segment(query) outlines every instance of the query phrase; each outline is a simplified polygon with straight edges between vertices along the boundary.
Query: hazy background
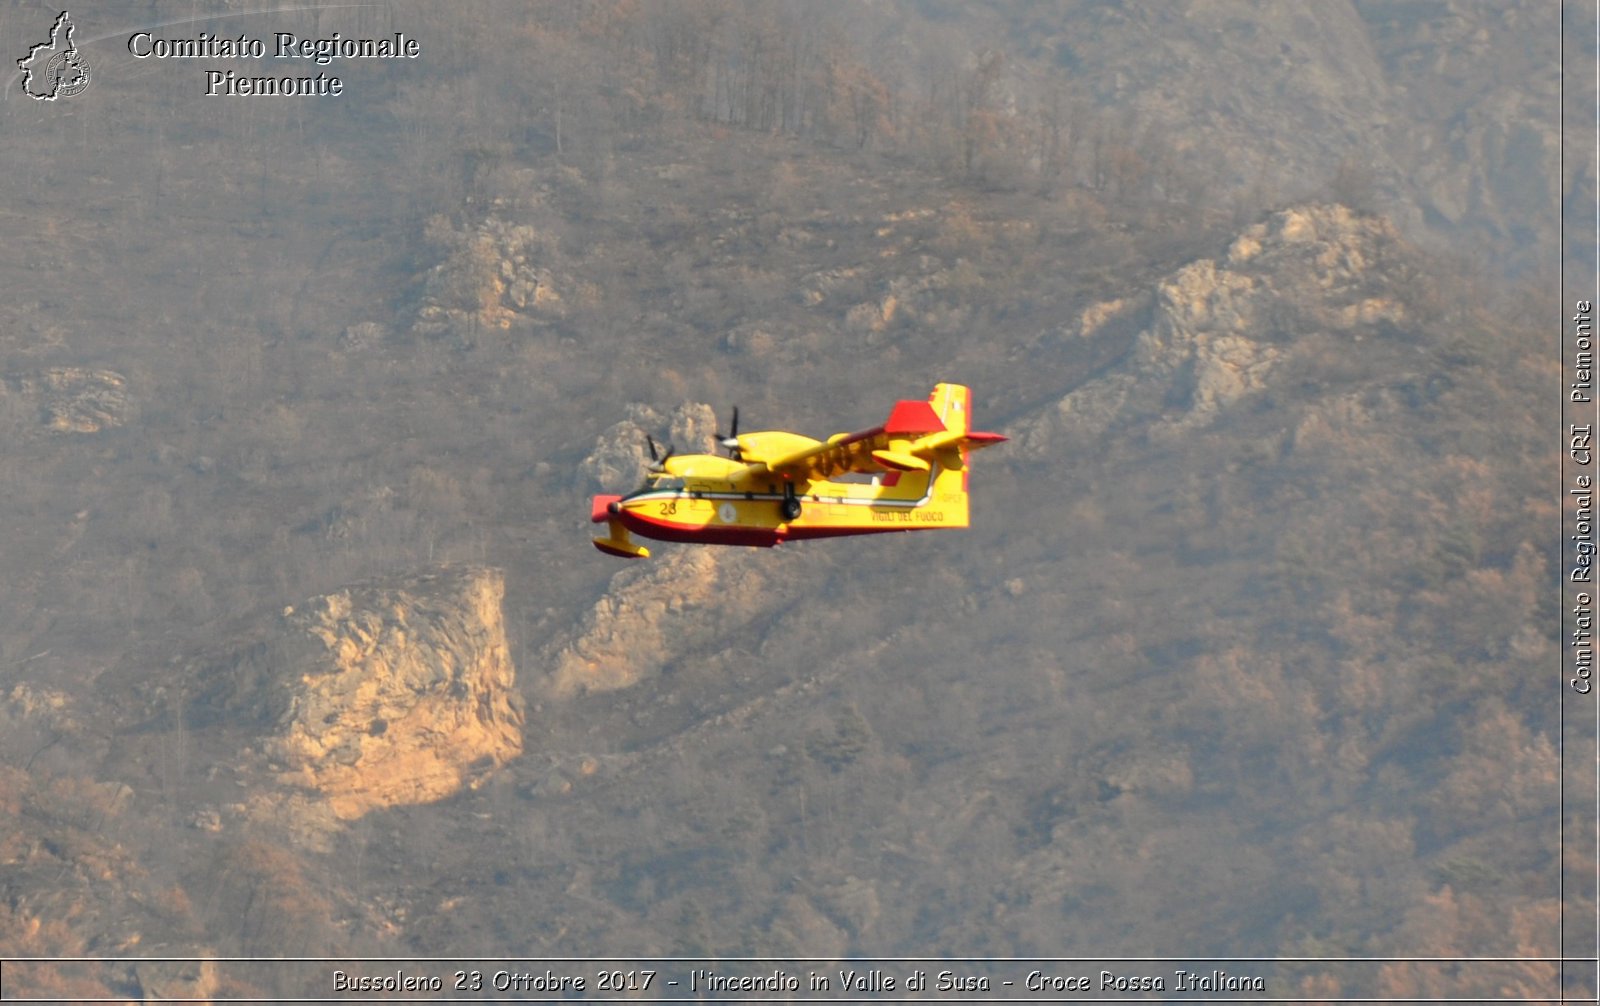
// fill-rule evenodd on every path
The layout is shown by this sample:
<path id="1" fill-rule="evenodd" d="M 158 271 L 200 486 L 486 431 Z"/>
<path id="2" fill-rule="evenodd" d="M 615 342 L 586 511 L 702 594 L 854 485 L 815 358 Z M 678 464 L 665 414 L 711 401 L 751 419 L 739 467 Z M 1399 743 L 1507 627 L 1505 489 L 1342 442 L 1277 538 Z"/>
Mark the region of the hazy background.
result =
<path id="1" fill-rule="evenodd" d="M 1594 10 L 1543 3 L 928 3 L 396 4 L 243 16 L 229 3 L 76 4 L 71 11 L 93 83 L 54 103 L 6 90 L 0 121 L 0 955 L 969 955 L 1556 956 L 1562 870 L 1575 952 L 1592 952 L 1593 863 L 1557 829 L 1593 836 L 1594 759 L 1559 759 L 1558 280 L 1592 277 L 1593 117 L 1560 79 L 1593 80 Z M 317 827 L 234 812 L 287 785 L 249 761 L 268 725 L 248 709 L 188 705 L 246 644 L 281 634 L 280 612 L 353 583 L 392 583 L 447 565 L 504 571 L 503 622 L 522 706 L 522 754 L 455 797 Z M 589 547 L 588 493 L 630 488 L 643 431 L 663 440 L 740 405 L 743 425 L 821 435 L 870 426 L 941 379 L 972 385 L 978 425 L 1015 438 L 975 459 L 973 529 L 742 552 L 661 546 L 650 564 L 623 565 Z M 125 41 L 143 25 L 160 35 L 412 36 L 419 60 L 334 60 L 342 97 L 205 97 L 202 60 L 133 60 Z M 1533 961 L 1490 976 L 1397 963 L 1356 976 L 1330 965 L 1281 972 L 1280 996 L 1556 996 L 1556 966 Z M 54 995 L 134 994 L 150 975 L 62 965 L 27 980 Z M 0 12 L 8 59 L 45 39 L 58 9 L 26 4 Z M 192 987 L 207 995 L 276 992 L 225 972 Z M 270 59 L 214 63 L 243 74 L 287 72 Z"/>

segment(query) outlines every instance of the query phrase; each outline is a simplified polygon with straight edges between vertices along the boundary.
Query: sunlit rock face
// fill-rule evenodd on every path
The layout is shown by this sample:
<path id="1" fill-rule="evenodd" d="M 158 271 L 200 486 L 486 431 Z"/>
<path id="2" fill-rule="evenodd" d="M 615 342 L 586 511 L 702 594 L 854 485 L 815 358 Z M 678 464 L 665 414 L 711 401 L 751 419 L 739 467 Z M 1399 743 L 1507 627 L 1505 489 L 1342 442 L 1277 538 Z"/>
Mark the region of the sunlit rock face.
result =
<path id="1" fill-rule="evenodd" d="M 1294 371 L 1300 344 L 1310 335 L 1354 342 L 1402 324 L 1407 314 L 1396 292 L 1404 281 L 1403 248 L 1394 226 L 1382 218 L 1359 214 L 1339 205 L 1313 205 L 1282 211 L 1240 233 L 1220 259 L 1198 259 L 1156 283 L 1147 319 L 1135 337 L 1131 353 L 1123 365 L 1077 388 L 1018 432 L 1019 449 L 1034 457 L 1050 453 L 1059 437 L 1096 437 L 1115 427 L 1136 423 L 1150 434 L 1179 433 L 1205 426 L 1249 395 L 1269 387 L 1280 373 Z M 1123 313 L 1120 303 L 1089 307 L 1073 334 L 1084 338 Z"/>
<path id="2" fill-rule="evenodd" d="M 649 563 L 633 565 L 613 576 L 612 583 L 571 635 L 553 641 L 546 649 L 540 662 L 551 669 L 543 687 L 554 698 L 627 688 L 655 674 L 682 655 L 725 638 L 752 617 L 772 590 L 750 551 L 687 547 L 666 550 Z"/>
<path id="3" fill-rule="evenodd" d="M 426 238 L 445 255 L 426 275 L 424 295 L 413 330 L 416 334 L 434 336 L 456 331 L 458 335 L 481 329 L 508 329 L 517 323 L 544 316 L 558 316 L 564 311 L 557 288 L 571 286 L 569 277 L 554 275 L 547 265 L 555 256 L 555 236 L 536 227 L 491 217 L 469 230 L 455 230 L 445 219 L 437 217 L 429 221 Z"/>
<path id="4" fill-rule="evenodd" d="M 706 403 L 684 402 L 665 414 L 641 403 L 629 404 L 625 417 L 598 437 L 594 449 L 578 466 L 580 488 L 587 492 L 604 491 L 621 492 L 636 488 L 654 463 L 650 457 L 649 439 L 655 440 L 658 456 L 670 450 L 680 454 L 704 453 L 715 450 L 716 416 Z"/>
<path id="5" fill-rule="evenodd" d="M 20 426 L 18 433 L 42 430 L 53 433 L 93 433 L 124 425 L 128 419 L 130 407 L 125 378 L 115 371 L 80 367 L 51 367 L 35 371 L 8 375 L 0 383 L 0 403 L 10 407 L 4 410 L 13 420 L 6 425 Z"/>
<path id="6" fill-rule="evenodd" d="M 261 751 L 281 780 L 307 796 L 323 799 L 336 818 L 351 819 L 378 808 L 427 802 L 451 795 L 521 753 L 523 717 L 502 620 L 503 574 L 494 569 L 474 567 L 439 571 L 398 580 L 347 587 L 286 611 L 274 637 L 244 652 L 221 674 L 231 679 L 223 689 L 212 688 L 205 701 L 211 713 L 262 725 Z"/>

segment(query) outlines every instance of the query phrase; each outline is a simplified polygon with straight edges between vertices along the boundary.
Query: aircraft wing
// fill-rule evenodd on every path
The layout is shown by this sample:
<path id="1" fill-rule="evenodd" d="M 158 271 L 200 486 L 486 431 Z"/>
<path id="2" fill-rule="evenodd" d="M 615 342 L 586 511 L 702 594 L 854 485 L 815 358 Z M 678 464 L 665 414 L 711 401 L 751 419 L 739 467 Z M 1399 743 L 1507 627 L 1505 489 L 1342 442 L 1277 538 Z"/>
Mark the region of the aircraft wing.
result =
<path id="1" fill-rule="evenodd" d="M 947 467 L 960 467 L 959 449 L 983 447 L 1006 440 L 1001 434 L 966 432 L 964 418 L 952 428 L 946 424 L 928 401 L 903 400 L 896 404 L 884 424 L 861 432 L 837 434 L 822 442 L 809 442 L 765 457 L 747 458 L 788 479 L 799 481 L 826 478 L 845 472 L 927 471 L 936 459 Z M 942 460 L 939 452 L 950 452 Z"/>

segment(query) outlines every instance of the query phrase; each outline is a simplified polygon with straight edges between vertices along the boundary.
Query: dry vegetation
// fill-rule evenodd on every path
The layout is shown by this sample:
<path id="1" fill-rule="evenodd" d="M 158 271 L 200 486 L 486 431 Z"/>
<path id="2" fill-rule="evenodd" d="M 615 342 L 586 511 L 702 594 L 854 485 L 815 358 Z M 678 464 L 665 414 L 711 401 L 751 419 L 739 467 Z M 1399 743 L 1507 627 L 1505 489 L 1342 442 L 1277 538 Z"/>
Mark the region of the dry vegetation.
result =
<path id="1" fill-rule="evenodd" d="M 425 47 L 415 64 L 347 69 L 347 98 L 315 104 L 201 98 L 193 67 L 133 65 L 97 48 L 93 89 L 63 105 L 6 104 L 5 207 L 0 375 L 73 367 L 111 370 L 135 405 L 120 428 L 52 433 L 26 403 L 0 396 L 0 507 L 0 956 L 214 951 L 221 954 L 1124 954 L 1548 956 L 1555 953 L 1560 815 L 1576 827 L 1593 805 L 1561 807 L 1554 703 L 1554 503 L 1544 500 L 1555 378 L 1531 313 L 1470 267 L 1401 245 L 1381 281 L 1407 291 L 1406 321 L 1351 344 L 1286 319 L 1274 337 L 1296 364 L 1207 426 L 1175 439 L 1124 428 L 1040 464 L 981 456 L 974 530 L 731 557 L 728 577 L 756 595 L 680 617 L 719 629 L 649 658 L 660 672 L 632 689 L 539 704 L 543 654 L 578 626 L 618 569 L 587 546 L 582 458 L 631 404 L 735 403 L 750 424 L 822 433 L 876 423 L 887 403 L 946 378 L 974 385 L 984 425 L 1005 430 L 1126 360 L 1158 278 L 1226 243 L 1280 193 L 1236 184 L 1102 102 L 1068 66 L 959 36 L 953 11 L 783 3 L 566 3 L 283 13 L 258 30 L 411 34 Z M 503 566 L 513 661 L 530 699 L 524 754 L 484 789 L 438 804 L 368 814 L 326 852 L 209 827 L 205 810 L 240 798 L 183 709 L 182 661 L 299 600 L 354 580 L 449 562 Z M 1278 995 L 1555 996 L 1549 967 L 1452 977 L 1400 963 L 1367 978 L 1316 965 L 1283 970 Z M 64 966 L 32 972 L 26 988 L 62 996 L 132 994 L 138 978 Z M 1568 912 L 1593 916 L 1592 872 L 1568 862 Z M 74 7 L 86 38 L 124 24 L 121 7 Z M 1078 335 L 1082 310 L 1117 297 L 1129 319 Z M 1359 203 L 1373 185 L 1347 167 L 1318 182 Z M 38 33 L 33 10 L 0 15 L 7 39 Z M 1594 793 L 1593 766 L 1567 765 L 1568 792 Z"/>

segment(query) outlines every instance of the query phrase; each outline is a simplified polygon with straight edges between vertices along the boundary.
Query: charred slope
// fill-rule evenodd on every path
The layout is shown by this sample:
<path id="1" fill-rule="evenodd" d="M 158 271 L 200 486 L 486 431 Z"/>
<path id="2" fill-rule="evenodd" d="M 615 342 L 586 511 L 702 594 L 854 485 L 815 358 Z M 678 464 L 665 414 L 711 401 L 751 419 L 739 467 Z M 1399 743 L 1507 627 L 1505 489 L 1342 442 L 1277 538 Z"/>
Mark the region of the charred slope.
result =
<path id="1" fill-rule="evenodd" d="M 621 639 L 647 673 L 606 676 L 606 697 L 544 699 L 550 749 L 525 760 L 527 805 L 479 795 L 491 835 L 517 846 L 498 879 L 468 893 L 487 917 L 536 899 L 554 913 L 533 938 L 550 952 L 615 938 L 678 953 L 1216 953 L 1220 954 L 1449 953 L 1463 940 L 1509 954 L 1553 911 L 1555 858 L 1526 820 L 1555 820 L 1557 771 L 1549 717 L 1528 701 L 1533 669 L 1554 652 L 1537 600 L 1547 572 L 1531 473 L 1542 362 L 1521 352 L 1520 331 L 1438 293 L 1436 268 L 1382 220 L 1321 204 L 1278 213 L 1145 288 L 1122 289 L 1129 349 L 1122 361 L 1014 424 L 1021 444 L 984 454 L 975 470 L 976 527 L 962 536 L 907 536 L 730 558 L 742 578 L 761 568 L 787 589 L 768 595 L 754 581 L 728 581 L 740 631 L 705 603 L 719 592 L 675 561 L 650 575 L 624 568 L 577 631 L 550 644 L 541 672 L 559 674 L 598 640 Z M 1311 968 L 1285 988 L 1359 995 L 1431 980 L 1414 968 L 1357 978 Z M 658 709 L 715 708 L 717 694 L 752 680 L 760 692 L 677 734 L 636 747 Z M 418 947 L 490 938 L 479 923 L 461 916 L 417 923 Z M 672 670 L 687 655 L 706 657 L 705 630 L 724 642 L 723 679 Z M 1052 339 L 1094 338 L 1117 312 L 1094 307 Z M 1452 994 L 1485 993 L 1501 976 L 1462 975 Z M 720 553 L 680 550 L 683 559 L 723 566 Z M 1543 979 L 1532 971 L 1508 980 L 1534 993 Z M 553 879 L 536 864 L 555 860 L 569 866 Z"/>

